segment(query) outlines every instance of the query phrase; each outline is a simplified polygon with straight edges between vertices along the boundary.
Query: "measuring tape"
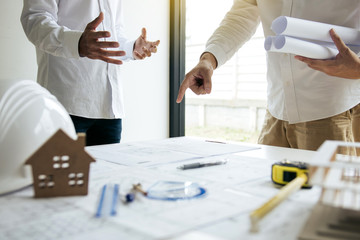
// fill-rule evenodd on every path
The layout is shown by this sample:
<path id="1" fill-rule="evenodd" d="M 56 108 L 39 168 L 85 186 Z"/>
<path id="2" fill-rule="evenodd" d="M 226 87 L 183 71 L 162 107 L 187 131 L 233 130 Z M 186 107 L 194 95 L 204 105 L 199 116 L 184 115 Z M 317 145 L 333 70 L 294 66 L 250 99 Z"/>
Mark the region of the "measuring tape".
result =
<path id="1" fill-rule="evenodd" d="M 282 162 L 277 162 L 272 165 L 271 176 L 272 181 L 276 184 L 283 185 L 285 185 L 290 182 L 297 177 L 304 173 L 308 176 L 308 164 L 303 162 L 299 162 L 289 161 L 285 159 L 286 160 L 280 161 Z M 302 188 L 311 188 L 311 187 L 308 183 L 308 181 L 306 181 Z"/>

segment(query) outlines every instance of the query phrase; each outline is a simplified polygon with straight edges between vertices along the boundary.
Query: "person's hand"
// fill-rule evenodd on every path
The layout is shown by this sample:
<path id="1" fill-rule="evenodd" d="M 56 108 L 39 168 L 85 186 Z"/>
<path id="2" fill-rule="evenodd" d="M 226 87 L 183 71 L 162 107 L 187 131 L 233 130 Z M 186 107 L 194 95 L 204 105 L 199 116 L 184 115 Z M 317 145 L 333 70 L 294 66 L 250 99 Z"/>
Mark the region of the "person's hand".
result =
<path id="1" fill-rule="evenodd" d="M 119 48 L 119 42 L 109 41 L 101 41 L 98 39 L 104 38 L 108 38 L 112 35 L 107 31 L 96 31 L 96 29 L 101 22 L 103 21 L 104 17 L 102 11 L 98 17 L 88 24 L 80 38 L 79 43 L 79 55 L 82 57 L 87 57 L 91 59 L 98 59 L 104 61 L 108 63 L 119 64 L 123 63 L 121 60 L 110 57 L 120 56 L 124 56 L 126 54 L 125 51 L 115 50 L 107 50 L 107 48 Z"/>
<path id="2" fill-rule="evenodd" d="M 324 60 L 319 60 L 308 58 L 301 56 L 295 56 L 295 58 L 307 64 L 311 68 L 325 73 L 332 76 L 350 79 L 360 79 L 360 62 L 359 58 L 356 53 L 355 53 L 345 45 L 341 38 L 337 35 L 332 28 L 330 31 L 331 38 L 333 39 L 334 43 L 339 51 L 338 55 L 334 59 Z"/>
<path id="3" fill-rule="evenodd" d="M 161 40 L 158 40 L 154 42 L 147 41 L 146 36 L 146 29 L 144 28 L 142 28 L 142 32 L 141 34 L 136 41 L 135 44 L 133 52 L 133 55 L 136 60 L 141 60 L 147 57 L 150 57 L 152 53 L 156 53 L 157 51 L 157 46 L 159 45 L 160 41 Z"/>
<path id="4" fill-rule="evenodd" d="M 198 95 L 205 94 L 210 94 L 212 86 L 211 78 L 213 74 L 213 70 L 215 69 L 217 65 L 216 58 L 210 53 L 204 53 L 201 58 L 199 62 L 191 71 L 187 73 L 180 87 L 178 95 L 176 102 L 179 103 L 181 102 L 184 96 L 187 89 L 190 88 L 194 93 Z"/>

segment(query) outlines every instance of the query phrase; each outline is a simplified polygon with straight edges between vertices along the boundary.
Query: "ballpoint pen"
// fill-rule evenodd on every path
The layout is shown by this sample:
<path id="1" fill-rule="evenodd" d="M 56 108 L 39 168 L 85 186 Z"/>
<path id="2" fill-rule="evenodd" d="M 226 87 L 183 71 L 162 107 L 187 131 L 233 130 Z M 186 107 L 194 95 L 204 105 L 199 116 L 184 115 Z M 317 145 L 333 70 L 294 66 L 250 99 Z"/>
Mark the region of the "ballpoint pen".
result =
<path id="1" fill-rule="evenodd" d="M 186 170 L 189 169 L 199 168 L 211 166 L 226 164 L 227 162 L 227 160 L 220 160 L 222 161 L 205 162 L 198 162 L 189 164 L 185 164 L 181 166 L 178 167 L 178 169 Z"/>

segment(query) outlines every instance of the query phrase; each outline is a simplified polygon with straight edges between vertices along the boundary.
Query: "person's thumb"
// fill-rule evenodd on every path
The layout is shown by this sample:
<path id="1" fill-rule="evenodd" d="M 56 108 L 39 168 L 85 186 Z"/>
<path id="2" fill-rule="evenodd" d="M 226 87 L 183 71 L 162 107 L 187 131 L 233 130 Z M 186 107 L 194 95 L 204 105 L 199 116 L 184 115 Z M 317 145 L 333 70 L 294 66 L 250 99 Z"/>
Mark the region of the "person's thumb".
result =
<path id="1" fill-rule="evenodd" d="M 211 77 L 212 76 L 208 75 L 204 77 L 203 80 L 203 85 L 204 89 L 207 94 L 211 93 L 212 86 Z"/>
<path id="2" fill-rule="evenodd" d="M 89 23 L 88 24 L 86 28 L 86 30 L 95 30 L 103 20 L 104 18 L 104 16 L 102 12 L 100 12 L 99 16 Z"/>

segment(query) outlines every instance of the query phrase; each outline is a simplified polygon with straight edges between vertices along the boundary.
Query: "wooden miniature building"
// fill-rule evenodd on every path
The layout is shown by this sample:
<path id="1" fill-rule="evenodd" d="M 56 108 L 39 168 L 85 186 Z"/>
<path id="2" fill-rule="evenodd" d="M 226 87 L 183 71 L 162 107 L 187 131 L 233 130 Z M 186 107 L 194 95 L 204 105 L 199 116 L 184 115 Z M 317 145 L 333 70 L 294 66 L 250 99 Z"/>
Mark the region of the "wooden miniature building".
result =
<path id="1" fill-rule="evenodd" d="M 65 132 L 60 129 L 31 156 L 27 160 L 25 163 L 32 166 L 34 192 L 36 198 L 61 196 L 82 195 L 87 195 L 88 191 L 88 187 L 90 163 L 95 161 L 85 150 L 85 134 L 78 134 L 78 139 L 74 140 L 68 136 Z"/>
<path id="2" fill-rule="evenodd" d="M 302 231 L 299 236 L 299 240 L 320 239 L 318 240 L 339 239 L 360 239 L 359 222 L 360 224 L 360 156 L 355 154 L 360 154 L 360 143 L 333 141 L 325 141 L 316 153 L 310 165 L 309 171 L 311 184 L 321 187 L 321 194 L 317 203 L 313 208 L 310 216 L 304 226 Z"/>
<path id="3" fill-rule="evenodd" d="M 310 171 L 310 181 L 312 185 L 316 185 L 322 187 L 322 193 L 319 200 L 325 204 L 352 210 L 360 211 L 360 203 L 359 199 L 360 195 L 360 156 L 352 155 L 348 153 L 360 153 L 360 143 L 333 141 L 326 141 L 319 149 L 311 164 Z"/>

